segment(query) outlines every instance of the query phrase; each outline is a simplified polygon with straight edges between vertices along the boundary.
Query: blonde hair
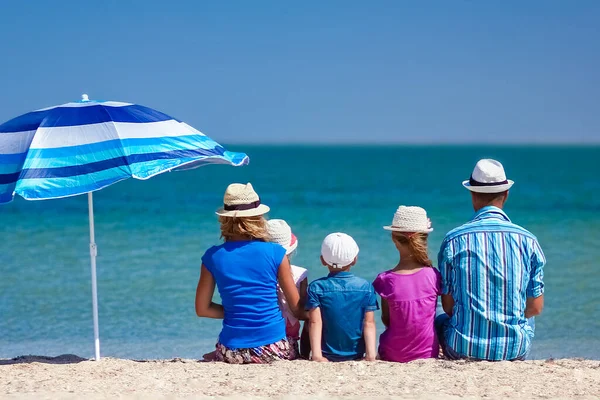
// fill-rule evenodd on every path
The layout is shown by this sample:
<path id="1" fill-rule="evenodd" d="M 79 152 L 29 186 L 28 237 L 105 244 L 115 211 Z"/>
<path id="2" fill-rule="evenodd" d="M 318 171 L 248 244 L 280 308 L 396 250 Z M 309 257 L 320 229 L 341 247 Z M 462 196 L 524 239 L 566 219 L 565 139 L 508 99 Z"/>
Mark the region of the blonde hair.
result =
<path id="1" fill-rule="evenodd" d="M 397 241 L 400 243 L 408 246 L 413 255 L 415 260 L 420 264 L 424 266 L 432 266 L 432 263 L 428 255 L 428 243 L 427 245 L 428 233 L 416 233 L 406 234 L 398 232 L 394 232 L 392 236 Z"/>
<path id="2" fill-rule="evenodd" d="M 242 217 L 233 217 L 219 216 L 221 234 L 221 238 L 225 241 L 229 241 L 236 237 L 247 237 L 255 240 L 270 241 L 270 236 L 268 232 L 266 219 L 262 216 Z"/>

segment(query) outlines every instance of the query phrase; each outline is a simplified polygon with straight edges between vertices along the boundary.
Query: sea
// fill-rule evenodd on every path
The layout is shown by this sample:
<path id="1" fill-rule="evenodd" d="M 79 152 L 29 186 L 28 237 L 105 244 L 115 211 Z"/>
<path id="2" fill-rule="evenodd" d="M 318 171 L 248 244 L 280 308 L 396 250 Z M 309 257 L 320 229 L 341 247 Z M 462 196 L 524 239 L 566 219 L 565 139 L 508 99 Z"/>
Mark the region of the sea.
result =
<path id="1" fill-rule="evenodd" d="M 545 272 L 545 310 L 537 319 L 531 357 L 535 359 L 574 357 L 600 360 L 600 204 L 600 147 L 536 146 L 283 146 L 229 145 L 228 150 L 247 152 L 251 164 L 240 168 L 214 164 L 191 171 L 166 173 L 146 181 L 126 180 L 94 194 L 101 350 L 103 356 L 137 359 L 198 358 L 214 348 L 222 321 L 195 317 L 194 301 L 202 254 L 207 248 L 220 242 L 216 210 L 222 203 L 223 192 L 230 182 L 252 183 L 264 203 L 272 207 L 269 217 L 286 219 L 300 241 L 294 264 L 308 268 L 310 281 L 327 274 L 319 261 L 320 243 L 328 233 L 339 231 L 353 235 L 361 249 L 354 273 L 371 281 L 380 272 L 394 267 L 399 258 L 388 233 L 381 228 L 390 223 L 398 205 L 417 205 L 426 208 L 434 228 L 429 241 L 429 252 L 434 260 L 445 233 L 470 219 L 473 214 L 469 193 L 460 185 L 470 174 L 478 158 L 495 158 L 504 164 L 508 177 L 516 181 L 505 209 L 512 220 L 536 234 L 547 257 Z M 52 356 L 67 354 L 89 357 L 94 356 L 87 195 L 57 200 L 27 201 L 20 198 L 0 208 L 0 359 L 30 354 Z"/>

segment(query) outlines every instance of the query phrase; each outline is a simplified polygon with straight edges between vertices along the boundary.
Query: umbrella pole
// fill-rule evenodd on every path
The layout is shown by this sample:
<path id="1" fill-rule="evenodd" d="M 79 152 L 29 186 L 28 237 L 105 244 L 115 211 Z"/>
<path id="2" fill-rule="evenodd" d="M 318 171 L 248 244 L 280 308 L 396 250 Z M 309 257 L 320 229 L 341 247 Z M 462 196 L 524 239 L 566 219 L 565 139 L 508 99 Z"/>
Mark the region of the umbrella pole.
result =
<path id="1" fill-rule="evenodd" d="M 97 249 L 95 241 L 94 215 L 93 208 L 93 196 L 92 192 L 88 192 L 89 223 L 90 231 L 90 254 L 91 268 L 92 290 L 93 319 L 94 331 L 95 357 L 96 362 L 100 360 L 100 348 L 99 333 L 98 312 L 97 289 L 96 263 Z"/>

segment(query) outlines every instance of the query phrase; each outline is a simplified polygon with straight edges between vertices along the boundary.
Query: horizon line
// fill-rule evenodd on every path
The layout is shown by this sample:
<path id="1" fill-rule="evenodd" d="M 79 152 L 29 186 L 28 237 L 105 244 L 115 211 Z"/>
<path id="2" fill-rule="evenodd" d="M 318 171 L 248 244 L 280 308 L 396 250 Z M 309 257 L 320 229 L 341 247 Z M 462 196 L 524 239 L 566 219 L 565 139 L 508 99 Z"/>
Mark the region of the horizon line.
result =
<path id="1" fill-rule="evenodd" d="M 438 143 L 418 142 L 352 142 L 344 141 L 343 143 L 333 142 L 278 142 L 274 141 L 266 142 L 261 141 L 251 142 L 229 141 L 222 141 L 223 144 L 229 146 L 283 146 L 301 146 L 314 147 L 318 146 L 331 147 L 381 147 L 386 146 L 409 147 L 600 147 L 600 141 L 582 142 L 487 142 L 442 142 Z"/>

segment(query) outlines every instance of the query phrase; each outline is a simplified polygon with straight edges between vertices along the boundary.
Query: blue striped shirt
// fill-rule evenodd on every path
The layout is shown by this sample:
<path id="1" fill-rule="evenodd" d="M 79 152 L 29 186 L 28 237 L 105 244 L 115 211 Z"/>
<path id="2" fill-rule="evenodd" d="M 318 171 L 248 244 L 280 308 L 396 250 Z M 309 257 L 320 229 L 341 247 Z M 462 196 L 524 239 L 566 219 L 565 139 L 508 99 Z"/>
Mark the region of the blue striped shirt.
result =
<path id="1" fill-rule="evenodd" d="M 465 357 L 488 360 L 512 360 L 523 356 L 528 352 L 534 333 L 532 327 L 528 325 L 525 317 L 526 297 L 540 297 L 544 292 L 543 267 L 546 261 L 537 239 L 525 229 L 512 223 L 508 217 L 501 209 L 489 206 L 479 210 L 471 221 L 449 232 L 444 239 L 438 257 L 439 268 L 442 276 L 442 293 L 451 295 L 455 302 L 449 327 L 445 333 L 446 343 L 456 352 Z"/>

